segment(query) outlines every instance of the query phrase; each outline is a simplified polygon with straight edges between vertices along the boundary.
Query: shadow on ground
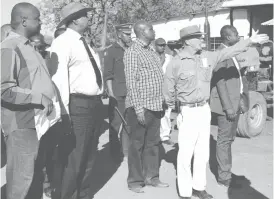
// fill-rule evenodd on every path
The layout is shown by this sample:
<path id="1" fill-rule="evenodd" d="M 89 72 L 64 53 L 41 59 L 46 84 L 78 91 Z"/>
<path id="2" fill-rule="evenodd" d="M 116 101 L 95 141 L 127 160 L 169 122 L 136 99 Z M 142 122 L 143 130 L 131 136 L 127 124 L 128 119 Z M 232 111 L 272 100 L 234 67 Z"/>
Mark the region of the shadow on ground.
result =
<path id="1" fill-rule="evenodd" d="M 121 162 L 116 159 L 115 161 L 110 155 L 109 143 L 108 143 L 104 145 L 102 149 L 98 152 L 94 167 L 92 171 L 92 175 L 93 177 L 91 182 L 90 183 L 90 189 L 89 198 L 93 198 L 96 193 L 105 185 L 116 172 L 119 167 L 121 163 Z"/>
<path id="2" fill-rule="evenodd" d="M 239 181 L 239 183 L 242 187 L 240 189 L 236 189 L 230 188 L 228 190 L 228 198 L 231 199 L 264 199 L 268 199 L 268 198 L 256 190 L 252 187 L 251 188 L 251 183 L 249 179 L 245 178 L 244 180 Z"/>

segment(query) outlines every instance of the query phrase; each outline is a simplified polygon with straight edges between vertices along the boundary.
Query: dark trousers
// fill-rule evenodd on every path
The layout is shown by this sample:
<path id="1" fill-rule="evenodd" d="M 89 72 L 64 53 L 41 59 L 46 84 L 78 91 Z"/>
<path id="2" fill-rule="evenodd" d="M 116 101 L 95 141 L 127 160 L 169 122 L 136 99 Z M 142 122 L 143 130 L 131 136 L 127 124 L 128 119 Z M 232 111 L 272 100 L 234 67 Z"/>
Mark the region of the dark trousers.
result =
<path id="1" fill-rule="evenodd" d="M 82 96 L 78 96 L 70 95 L 70 104 L 69 106 L 73 132 L 75 135 L 76 140 L 75 147 L 69 155 L 68 158 L 68 162 L 64 172 L 62 183 L 61 194 L 61 198 L 64 199 L 89 198 L 88 194 L 90 187 L 91 177 L 91 173 L 97 151 L 98 139 L 100 131 L 101 126 L 103 121 L 102 108 L 102 102 L 101 98 L 88 97 Z"/>
<path id="2" fill-rule="evenodd" d="M 128 153 L 128 146 L 129 138 L 124 125 L 122 125 L 122 129 L 120 138 L 120 142 L 118 136 L 120 127 L 122 123 L 122 121 L 120 117 L 115 109 L 115 105 L 117 107 L 120 112 L 124 117 L 125 113 L 125 96 L 119 96 L 115 98 L 117 99 L 109 98 L 109 105 L 108 109 L 109 119 L 109 137 L 110 149 L 111 153 L 115 155 L 118 154 L 120 155 L 121 149 L 122 147 L 123 156 L 127 157 Z"/>
<path id="3" fill-rule="evenodd" d="M 155 180 L 159 178 L 159 155 L 160 133 L 160 126 L 161 112 L 157 111 L 145 110 L 145 120 L 146 126 L 140 125 L 137 119 L 137 116 L 133 108 L 128 108 L 126 114 L 129 126 L 130 126 L 130 138 L 128 156 L 128 164 L 129 172 L 127 181 L 129 188 L 144 186 L 146 180 Z"/>
<path id="4" fill-rule="evenodd" d="M 221 181 L 227 180 L 231 179 L 232 158 L 232 155 L 231 146 L 234 140 L 235 140 L 237 127 L 239 118 L 239 115 L 237 115 L 236 120 L 233 122 L 228 121 L 225 115 L 217 115 L 218 132 L 216 150 L 216 154 L 218 165 L 218 180 Z"/>

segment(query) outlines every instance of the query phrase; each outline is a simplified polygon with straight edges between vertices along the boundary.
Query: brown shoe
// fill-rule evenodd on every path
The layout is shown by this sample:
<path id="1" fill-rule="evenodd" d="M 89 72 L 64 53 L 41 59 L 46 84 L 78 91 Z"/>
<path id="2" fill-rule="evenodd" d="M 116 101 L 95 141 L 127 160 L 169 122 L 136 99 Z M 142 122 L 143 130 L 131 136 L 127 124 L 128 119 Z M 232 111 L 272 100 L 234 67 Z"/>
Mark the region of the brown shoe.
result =
<path id="1" fill-rule="evenodd" d="M 157 180 L 148 180 L 144 183 L 148 186 L 151 186 L 159 188 L 165 188 L 169 187 L 169 184 L 161 182 L 158 178 Z"/>
<path id="2" fill-rule="evenodd" d="M 201 191 L 193 190 L 193 191 L 192 195 L 199 198 L 200 199 L 213 199 L 213 196 L 207 193 L 205 190 Z"/>
<path id="3" fill-rule="evenodd" d="M 133 187 L 128 189 L 136 193 L 144 193 L 143 187 Z"/>

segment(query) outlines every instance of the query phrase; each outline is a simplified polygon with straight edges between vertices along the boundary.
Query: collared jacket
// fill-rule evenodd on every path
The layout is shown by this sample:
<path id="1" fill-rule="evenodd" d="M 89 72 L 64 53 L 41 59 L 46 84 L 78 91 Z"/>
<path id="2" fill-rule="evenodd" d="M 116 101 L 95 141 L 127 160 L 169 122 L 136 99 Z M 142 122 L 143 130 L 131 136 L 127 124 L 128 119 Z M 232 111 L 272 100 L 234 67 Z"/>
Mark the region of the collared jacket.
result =
<path id="1" fill-rule="evenodd" d="M 233 46 L 228 48 L 223 49 L 219 51 L 214 52 L 204 51 L 200 54 L 192 55 L 185 50 L 183 50 L 173 59 L 172 59 L 167 68 L 164 79 L 163 93 L 167 104 L 169 107 L 174 108 L 175 106 L 175 90 L 177 95 L 177 99 L 181 102 L 186 103 L 195 103 L 207 100 L 209 100 L 210 94 L 210 83 L 213 69 L 217 66 L 217 64 L 225 60 L 235 56 L 240 53 L 244 51 L 251 43 L 250 38 L 239 42 Z"/>
<path id="2" fill-rule="evenodd" d="M 126 84 L 124 68 L 125 68 L 123 61 L 124 54 L 125 50 L 117 43 L 114 43 L 113 45 L 108 48 L 105 52 L 104 57 L 104 79 L 105 81 L 110 80 L 112 80 L 112 85 L 113 91 L 115 96 L 126 96 Z"/>
<path id="3" fill-rule="evenodd" d="M 210 101 L 211 111 L 218 114 L 225 115 L 225 110 L 232 109 L 236 112 L 239 110 L 240 97 L 241 89 L 241 83 L 240 74 L 233 60 L 234 59 L 228 59 L 218 64 L 216 68 L 214 69 L 212 78 L 211 83 L 211 90 Z M 243 92 L 246 93 L 247 91 L 247 85 L 243 83 L 242 82 L 243 88 Z M 218 50 L 221 50 L 225 48 L 224 44 L 219 46 Z"/>

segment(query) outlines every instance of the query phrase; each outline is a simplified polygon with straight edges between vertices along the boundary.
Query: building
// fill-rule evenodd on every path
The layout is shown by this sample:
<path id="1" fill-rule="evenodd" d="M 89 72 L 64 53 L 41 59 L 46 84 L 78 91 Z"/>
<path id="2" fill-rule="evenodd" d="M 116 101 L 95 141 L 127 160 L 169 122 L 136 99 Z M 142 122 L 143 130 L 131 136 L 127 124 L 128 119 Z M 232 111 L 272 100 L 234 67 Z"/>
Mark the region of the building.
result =
<path id="1" fill-rule="evenodd" d="M 248 38 L 253 33 L 257 30 L 259 30 L 259 33 L 265 33 L 273 40 L 273 26 L 265 26 L 261 23 L 267 22 L 273 18 L 273 0 L 233 0 L 225 2 L 219 7 L 215 10 L 208 13 L 208 18 L 210 25 L 210 31 L 211 49 L 214 50 L 218 47 L 221 41 L 220 38 L 220 30 L 222 26 L 227 25 L 232 25 L 236 27 L 239 33 L 240 37 L 244 38 Z M 173 40 L 179 39 L 179 30 L 186 26 L 193 25 L 198 25 L 202 31 L 204 31 L 205 15 L 204 13 L 192 13 L 194 14 L 169 19 L 163 20 L 154 21 L 152 22 L 154 29 L 156 33 L 156 38 L 161 37 L 168 41 Z"/>

